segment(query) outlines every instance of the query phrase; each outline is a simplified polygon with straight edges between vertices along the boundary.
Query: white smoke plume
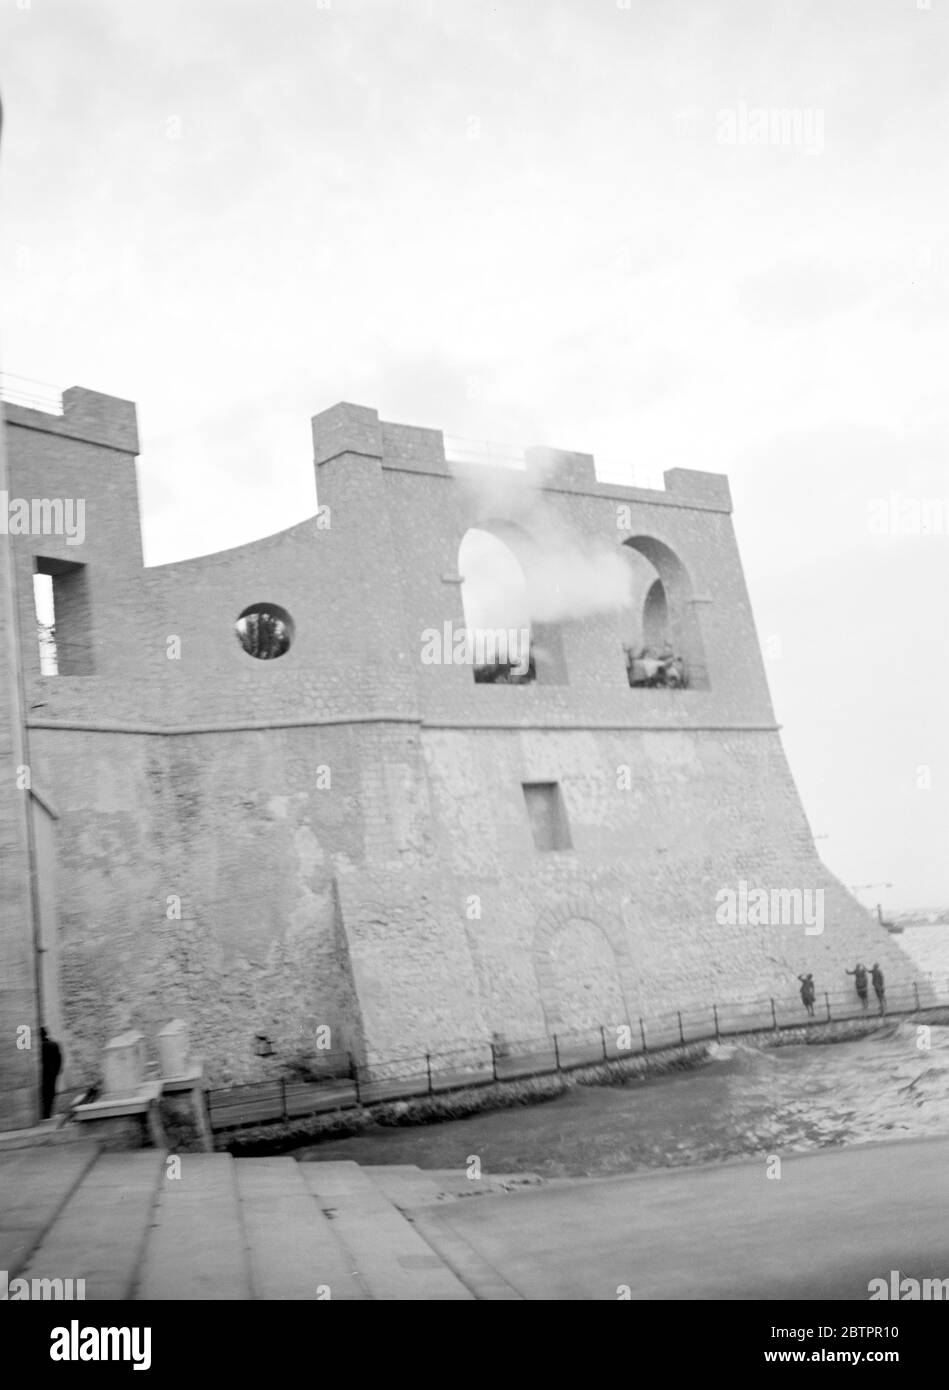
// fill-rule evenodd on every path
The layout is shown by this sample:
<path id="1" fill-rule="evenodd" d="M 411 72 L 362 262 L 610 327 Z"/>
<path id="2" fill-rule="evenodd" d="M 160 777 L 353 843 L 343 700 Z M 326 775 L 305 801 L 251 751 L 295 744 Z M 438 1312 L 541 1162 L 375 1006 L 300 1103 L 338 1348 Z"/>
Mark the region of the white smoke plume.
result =
<path id="1" fill-rule="evenodd" d="M 573 531 L 554 513 L 536 482 L 522 472 L 487 469 L 465 473 L 464 482 L 476 492 L 484 528 L 469 531 L 461 547 L 459 561 L 467 622 L 472 627 L 507 627 L 578 620 L 628 608 L 632 600 L 633 568 L 617 546 L 612 548 Z"/>
<path id="2" fill-rule="evenodd" d="M 526 576 L 527 599 L 531 618 L 539 622 L 556 622 L 581 619 L 626 608 L 631 601 L 632 573 L 629 565 L 617 549 L 612 551 L 604 547 L 584 546 L 570 538 L 558 537 L 554 546 L 532 548 Z"/>

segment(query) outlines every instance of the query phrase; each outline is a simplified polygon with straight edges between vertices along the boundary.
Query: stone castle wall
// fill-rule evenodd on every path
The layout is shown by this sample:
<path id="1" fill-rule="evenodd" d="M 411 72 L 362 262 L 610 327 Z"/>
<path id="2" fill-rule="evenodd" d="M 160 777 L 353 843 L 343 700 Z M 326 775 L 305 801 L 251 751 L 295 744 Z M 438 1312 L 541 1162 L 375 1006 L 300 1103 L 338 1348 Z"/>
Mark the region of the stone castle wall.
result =
<path id="1" fill-rule="evenodd" d="M 26 1128 L 38 1120 L 39 1026 L 36 963 L 30 884 L 29 829 L 27 819 L 29 794 L 17 772 L 24 766 L 23 705 L 18 668 L 18 642 L 11 538 L 0 534 L 0 1130 Z M 0 492 L 8 487 L 5 440 L 0 438 Z"/>
<path id="2" fill-rule="evenodd" d="M 149 1032 L 181 1013 L 216 1082 L 257 1079 L 311 1055 L 316 1028 L 330 1024 L 334 1044 L 373 1062 L 633 1018 L 666 1009 L 795 992 L 797 971 L 813 969 L 818 988 L 840 989 L 856 956 L 880 960 L 894 984 L 913 973 L 904 955 L 820 863 L 780 744 L 731 523 L 726 479 L 681 469 L 667 473 L 665 492 L 600 485 L 588 456 L 532 450 L 524 476 L 447 465 L 440 433 L 387 424 L 366 408 L 339 405 L 313 420 L 320 515 L 250 546 L 146 571 L 141 566 L 132 406 L 74 390 L 62 418 L 11 408 L 8 429 L 15 493 L 86 497 L 86 540 L 78 547 L 49 536 L 13 540 L 35 782 L 56 812 L 62 1018 L 72 1073 L 88 1077 L 104 1039 L 133 1024 Z M 516 687 L 477 685 L 468 666 L 422 663 L 423 632 L 463 622 L 457 548 L 470 525 L 518 536 L 558 529 L 582 545 L 618 548 L 629 540 L 659 569 L 704 682 L 688 691 L 630 689 L 622 649 L 629 613 L 560 624 L 564 680 Z M 90 675 L 41 677 L 29 597 L 36 557 L 88 567 Z M 795 927 L 719 925 L 716 893 L 743 880 L 753 886 L 825 891 L 825 928 L 820 938 Z M 294 618 L 294 644 L 279 660 L 254 660 L 234 640 L 235 619 L 253 602 L 279 603 Z M 545 852 L 534 845 L 523 784 L 558 783 L 571 847 Z M 256 1035 L 270 1039 L 273 1056 L 257 1056 Z"/>

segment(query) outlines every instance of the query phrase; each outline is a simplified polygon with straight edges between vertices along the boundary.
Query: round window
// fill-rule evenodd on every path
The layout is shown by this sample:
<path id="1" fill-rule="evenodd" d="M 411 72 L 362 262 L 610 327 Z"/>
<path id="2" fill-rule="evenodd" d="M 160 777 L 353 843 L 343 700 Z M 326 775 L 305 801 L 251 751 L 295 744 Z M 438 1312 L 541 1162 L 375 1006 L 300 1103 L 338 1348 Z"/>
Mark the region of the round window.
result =
<path id="1" fill-rule="evenodd" d="M 294 624 L 288 612 L 277 604 L 259 603 L 245 608 L 238 618 L 235 627 L 237 637 L 244 651 L 256 659 L 273 659 L 284 655 L 292 644 L 294 633 Z"/>

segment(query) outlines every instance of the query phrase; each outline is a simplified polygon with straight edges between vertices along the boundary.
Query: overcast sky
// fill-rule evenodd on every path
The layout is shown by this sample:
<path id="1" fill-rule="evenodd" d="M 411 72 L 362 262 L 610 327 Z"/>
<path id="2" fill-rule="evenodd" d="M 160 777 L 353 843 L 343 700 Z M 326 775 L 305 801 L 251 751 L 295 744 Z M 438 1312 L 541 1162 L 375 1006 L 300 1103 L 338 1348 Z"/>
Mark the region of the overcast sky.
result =
<path id="1" fill-rule="evenodd" d="M 931 534 L 880 534 L 870 527 L 874 499 L 949 500 L 946 369 L 949 298 L 949 0 L 787 0 L 619 0 L 389 0 L 0 0 L 0 82 L 6 113 L 0 188 L 0 277 L 3 369 L 60 386 L 81 384 L 138 402 L 146 558 L 150 564 L 222 548 L 292 525 L 315 509 L 308 417 L 342 398 L 373 406 L 387 419 L 438 427 L 453 435 L 593 451 L 604 479 L 649 481 L 675 465 L 729 473 L 736 526 L 786 748 L 824 859 L 849 884 L 893 882 L 863 899 L 907 906 L 949 902 L 949 739 L 946 731 L 948 514 Z"/>

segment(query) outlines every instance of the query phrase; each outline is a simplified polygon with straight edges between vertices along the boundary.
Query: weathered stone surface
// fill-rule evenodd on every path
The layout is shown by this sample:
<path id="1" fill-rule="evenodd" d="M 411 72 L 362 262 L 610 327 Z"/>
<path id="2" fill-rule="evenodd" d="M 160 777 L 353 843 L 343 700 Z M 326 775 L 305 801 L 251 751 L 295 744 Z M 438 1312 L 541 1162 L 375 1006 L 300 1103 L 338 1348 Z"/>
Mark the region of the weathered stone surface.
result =
<path id="1" fill-rule="evenodd" d="M 19 683 L 15 585 L 12 540 L 7 534 L 0 534 L 0 1129 L 27 1128 L 39 1119 L 39 1071 L 40 1041 L 35 972 L 33 909 L 31 905 L 28 815 L 29 792 L 23 788 L 20 770 L 24 765 L 22 690 Z M 0 438 L 0 493 L 6 498 L 9 488 L 5 440 Z M 4 431 L 2 411 L 0 407 L 0 432 Z"/>
<path id="2" fill-rule="evenodd" d="M 731 523 L 726 480 L 680 469 L 656 492 L 595 483 L 585 456 L 557 456 L 542 476 L 544 512 L 584 544 L 615 548 L 628 540 L 666 572 L 670 597 L 708 688 L 630 689 L 622 646 L 628 614 L 560 625 L 566 684 L 476 685 L 469 666 L 422 664 L 422 632 L 463 623 L 457 549 L 468 527 L 496 525 L 502 491 L 506 517 L 525 527 L 538 503 L 537 472 L 500 478 L 446 464 L 439 432 L 380 423 L 374 411 L 340 404 L 313 421 L 320 513 L 281 534 L 219 554 L 143 570 L 128 406 L 73 394 L 69 429 L 36 411 L 15 410 L 6 426 L 15 495 L 84 497 L 87 529 L 81 546 L 41 535 L 13 539 L 35 784 L 55 804 L 63 1040 L 71 1076 L 90 1078 L 106 1039 L 133 1027 L 151 1039 L 170 1017 L 183 1017 L 213 1083 L 260 1079 L 317 1061 L 326 1041 L 367 1061 L 473 1046 L 717 1002 L 796 992 L 796 973 L 812 969 L 819 990 L 842 988 L 855 957 L 880 960 L 892 986 L 911 976 L 910 963 L 820 863 L 780 744 Z M 90 676 L 41 677 L 30 600 L 35 559 L 88 566 Z M 720 925 L 715 894 L 742 881 L 769 889 L 825 890 L 825 932 L 809 937 L 801 926 Z M 0 943 L 5 979 L 28 991 L 32 967 L 14 796 L 0 795 L 4 904 Z M 291 650 L 276 660 L 254 660 L 236 640 L 234 622 L 253 603 L 279 604 L 294 620 Z M 559 782 L 572 848 L 539 852 L 532 837 L 522 784 Z M 0 706 L 0 748 L 9 772 L 10 736 Z M 0 997 L 0 1021 L 8 1034 L 11 1009 Z"/>

